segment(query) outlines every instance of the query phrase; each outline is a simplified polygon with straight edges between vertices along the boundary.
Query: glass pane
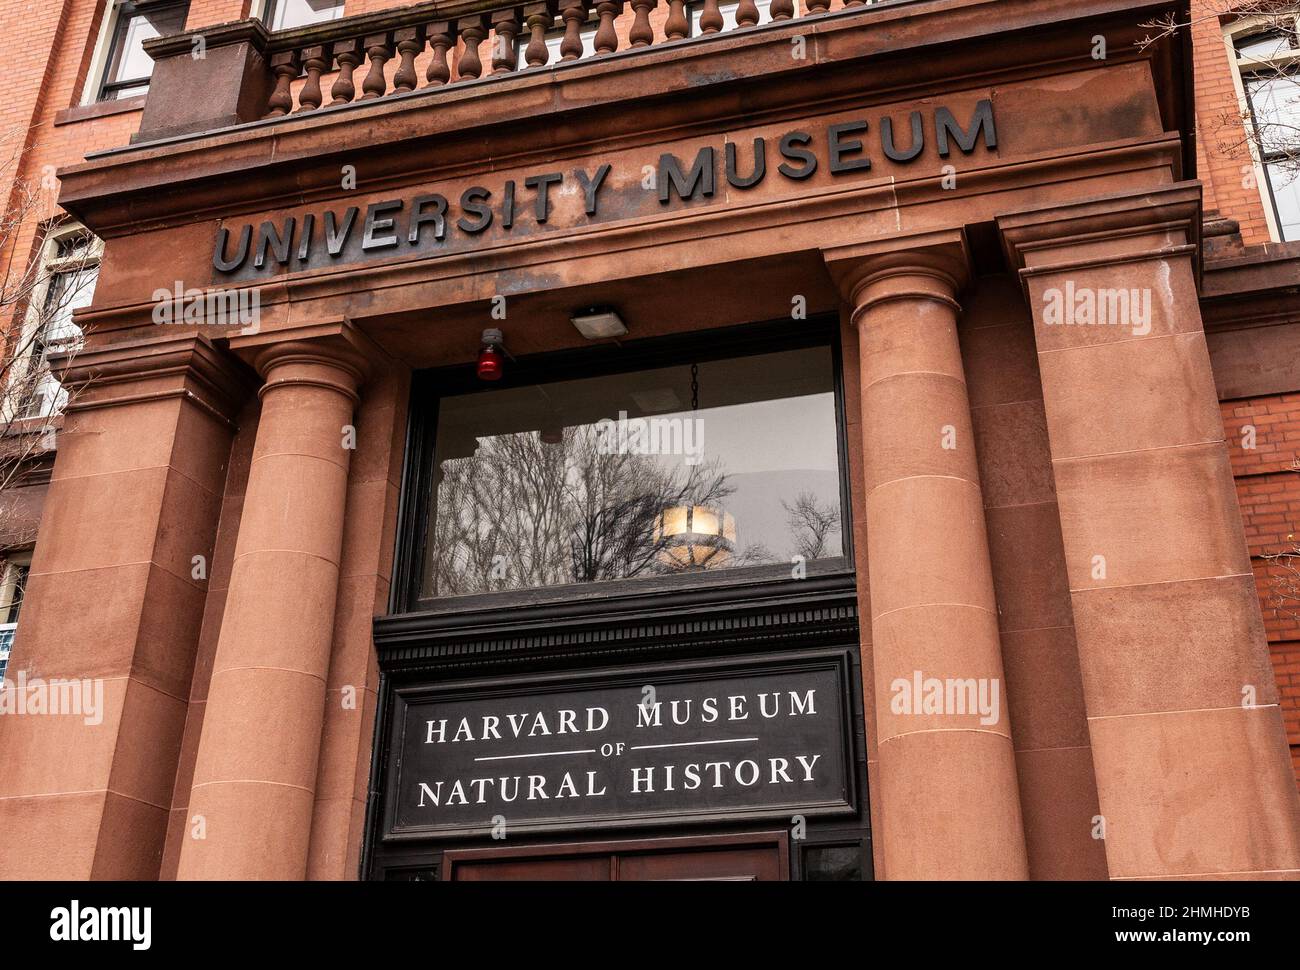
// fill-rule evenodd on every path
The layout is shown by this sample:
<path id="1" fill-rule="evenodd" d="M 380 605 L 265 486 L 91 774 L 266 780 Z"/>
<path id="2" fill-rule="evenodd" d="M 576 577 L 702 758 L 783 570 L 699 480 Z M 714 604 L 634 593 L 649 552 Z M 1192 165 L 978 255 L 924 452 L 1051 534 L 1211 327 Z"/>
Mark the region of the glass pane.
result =
<path id="1" fill-rule="evenodd" d="M 1300 76 L 1271 76 L 1255 78 L 1248 81 L 1247 88 L 1255 121 L 1259 131 L 1262 151 L 1265 156 L 1284 152 L 1295 143 L 1296 132 L 1300 129 Z"/>
<path id="2" fill-rule="evenodd" d="M 274 30 L 289 29 L 334 20 L 343 16 L 344 0 L 272 0 L 272 12 L 270 28 Z"/>
<path id="3" fill-rule="evenodd" d="M 444 397 L 438 406 L 433 513 L 421 595 L 431 597 L 676 574 L 842 556 L 839 456 L 830 349 L 821 347 L 700 363 L 694 390 L 690 365 Z"/>
<path id="4" fill-rule="evenodd" d="M 61 413 L 67 405 L 68 395 L 60 383 L 48 369 L 48 367 L 40 373 L 35 383 L 32 397 L 29 407 L 23 416 L 31 418 L 47 418 Z"/>
<path id="5" fill-rule="evenodd" d="M 811 847 L 807 848 L 804 853 L 804 881 L 863 881 L 862 848 L 856 845 Z"/>
<path id="6" fill-rule="evenodd" d="M 148 81 L 143 83 L 132 85 L 127 87 L 115 88 L 105 92 L 102 99 L 107 101 L 116 100 L 123 100 L 142 95 L 147 94 L 149 89 Z"/>
<path id="7" fill-rule="evenodd" d="M 78 259 L 85 259 L 93 248 L 95 239 L 91 234 L 83 232 L 78 232 L 62 237 L 56 241 L 54 257 L 59 260 Z"/>
<path id="8" fill-rule="evenodd" d="M 29 396 L 21 410 L 24 417 L 48 417 L 62 411 L 68 399 L 67 393 L 51 372 L 48 361 L 48 354 L 76 350 L 80 345 L 83 337 L 81 329 L 73 322 L 73 312 L 92 303 L 99 268 L 92 266 L 72 271 L 53 274 L 49 281 L 41 329 L 32 348 L 33 361 L 31 375 L 27 384 Z"/>
<path id="9" fill-rule="evenodd" d="M 98 273 L 98 267 L 85 267 L 78 270 L 52 274 L 46 300 L 43 343 L 51 349 L 62 349 L 77 342 L 81 336 L 81 331 L 73 322 L 73 311 L 89 306 L 92 302 Z"/>
<path id="10" fill-rule="evenodd" d="M 1295 36 L 1287 31 L 1277 30 L 1252 35 L 1237 41 L 1235 46 L 1239 57 L 1260 61 L 1268 61 L 1294 49 Z"/>
<path id="11" fill-rule="evenodd" d="M 153 62 L 143 49 L 144 42 L 155 37 L 177 33 L 183 30 L 189 4 L 183 4 L 162 9 L 131 13 L 123 12 L 116 32 L 106 80 L 110 84 L 124 81 L 145 80 L 152 75 Z M 147 86 L 115 91 L 109 97 L 128 97 L 147 90 Z"/>
<path id="12" fill-rule="evenodd" d="M 1293 241 L 1300 240 L 1300 171 L 1294 169 L 1288 170 L 1279 164 L 1269 167 L 1269 178 L 1278 213 L 1280 234 L 1282 241 Z"/>
<path id="13" fill-rule="evenodd" d="M 22 607 L 26 588 L 30 565 L 14 566 L 13 573 L 14 586 L 11 596 L 11 601 L 6 622 L 15 624 L 19 622 Z"/>

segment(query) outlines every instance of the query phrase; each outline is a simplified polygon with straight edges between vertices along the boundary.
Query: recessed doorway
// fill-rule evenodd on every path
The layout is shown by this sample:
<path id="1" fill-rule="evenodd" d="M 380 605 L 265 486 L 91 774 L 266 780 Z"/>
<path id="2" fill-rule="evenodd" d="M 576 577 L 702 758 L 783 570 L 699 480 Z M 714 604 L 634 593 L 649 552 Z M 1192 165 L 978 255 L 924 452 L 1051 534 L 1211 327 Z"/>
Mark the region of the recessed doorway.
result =
<path id="1" fill-rule="evenodd" d="M 442 879 L 455 881 L 781 881 L 789 879 L 788 836 L 784 831 L 700 838 L 652 839 L 610 842 L 455 850 L 445 851 Z"/>

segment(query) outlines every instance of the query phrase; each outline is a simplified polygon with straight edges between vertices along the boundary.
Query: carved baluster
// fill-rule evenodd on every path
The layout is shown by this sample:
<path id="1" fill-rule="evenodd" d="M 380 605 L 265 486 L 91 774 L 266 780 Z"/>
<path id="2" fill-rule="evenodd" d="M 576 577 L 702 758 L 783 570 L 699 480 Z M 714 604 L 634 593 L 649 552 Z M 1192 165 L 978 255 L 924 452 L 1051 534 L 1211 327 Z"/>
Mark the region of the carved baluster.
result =
<path id="1" fill-rule="evenodd" d="M 779 21 L 792 19 L 794 15 L 794 4 L 793 0 L 772 0 L 770 10 L 773 21 Z"/>
<path id="2" fill-rule="evenodd" d="M 580 32 L 587 19 L 587 12 L 585 0 L 560 0 L 562 17 L 565 23 L 565 35 L 560 48 L 562 62 L 582 58 L 584 51 Z"/>
<path id="3" fill-rule="evenodd" d="M 844 7 L 853 7 L 866 5 L 867 0 L 845 0 Z"/>
<path id="4" fill-rule="evenodd" d="M 737 22 L 737 26 L 742 28 L 755 26 L 759 23 L 760 17 L 758 8 L 754 0 L 740 0 L 736 16 Z"/>
<path id="5" fill-rule="evenodd" d="M 689 22 L 685 14 L 685 0 L 669 0 L 669 13 L 665 26 L 665 35 L 668 40 L 678 40 L 685 39 L 689 33 Z M 773 0 L 773 6 L 782 0 Z M 786 3 L 792 3 L 794 0 L 785 0 Z"/>
<path id="6" fill-rule="evenodd" d="M 362 101 L 376 99 L 384 96 L 387 92 L 387 79 L 385 75 L 385 64 L 394 54 L 390 34 L 378 34 L 365 37 L 363 45 L 370 60 L 370 68 L 362 84 L 363 93 L 358 100 Z"/>
<path id="7" fill-rule="evenodd" d="M 824 13 L 829 10 L 831 0 L 806 0 L 807 15 L 812 15 Z"/>
<path id="8" fill-rule="evenodd" d="M 296 51 L 275 53 L 271 59 L 271 66 L 276 79 L 275 88 L 268 101 L 269 113 L 264 117 L 271 118 L 287 115 L 293 109 L 293 100 L 291 88 L 292 81 L 296 79 L 299 73 L 298 55 Z"/>
<path id="9" fill-rule="evenodd" d="M 477 49 L 487 35 L 488 23 L 486 16 L 480 15 L 460 18 L 458 22 L 459 31 L 465 45 L 458 67 L 458 76 L 478 79 L 483 72 L 483 66 Z"/>
<path id="10" fill-rule="evenodd" d="M 554 0 L 549 2 L 530 3 L 523 6 L 523 12 L 526 24 L 530 34 L 530 39 L 525 52 L 525 59 L 528 67 L 542 67 L 549 61 L 549 50 L 545 42 L 545 33 L 555 22 L 555 7 Z"/>
<path id="11" fill-rule="evenodd" d="M 701 33 L 706 35 L 720 32 L 724 23 L 719 7 L 718 0 L 705 0 L 700 22 Z"/>
<path id="12" fill-rule="evenodd" d="M 624 5 L 623 0 L 601 0 L 595 5 L 600 21 L 595 40 L 595 48 L 598 55 L 610 54 L 616 52 L 618 47 L 618 40 L 617 33 L 614 27 L 614 20 L 622 12 Z"/>
<path id="13" fill-rule="evenodd" d="M 492 46 L 492 55 L 493 73 L 507 73 L 515 70 L 518 62 L 516 39 L 521 28 L 519 8 L 511 8 L 492 13 L 491 18 L 494 34 Z"/>
<path id="14" fill-rule="evenodd" d="M 300 52 L 307 79 L 299 94 L 299 103 L 298 112 L 312 111 L 320 107 L 323 97 L 321 86 L 321 75 L 329 69 L 331 59 L 328 47 L 319 45 L 306 48 Z"/>
<path id="15" fill-rule="evenodd" d="M 364 59 L 359 39 L 354 38 L 335 42 L 333 46 L 334 58 L 338 66 L 339 73 L 331 89 L 332 105 L 351 103 L 355 95 L 354 72 Z"/>
<path id="16" fill-rule="evenodd" d="M 650 11 L 657 7 L 659 0 L 631 0 L 635 13 L 634 22 L 630 31 L 629 38 L 632 48 L 639 48 L 649 46 L 654 42 L 654 34 L 650 22 Z"/>
<path id="17" fill-rule="evenodd" d="M 425 37 L 423 25 L 396 29 L 393 36 L 400 59 L 400 64 L 394 75 L 394 93 L 414 91 L 418 82 L 418 76 L 415 67 L 415 58 L 424 51 Z"/>
<path id="18" fill-rule="evenodd" d="M 451 21 L 439 21 L 428 24 L 427 31 L 429 42 L 433 53 L 425 74 L 430 88 L 447 84 L 451 76 L 447 53 L 453 48 L 455 35 Z"/>

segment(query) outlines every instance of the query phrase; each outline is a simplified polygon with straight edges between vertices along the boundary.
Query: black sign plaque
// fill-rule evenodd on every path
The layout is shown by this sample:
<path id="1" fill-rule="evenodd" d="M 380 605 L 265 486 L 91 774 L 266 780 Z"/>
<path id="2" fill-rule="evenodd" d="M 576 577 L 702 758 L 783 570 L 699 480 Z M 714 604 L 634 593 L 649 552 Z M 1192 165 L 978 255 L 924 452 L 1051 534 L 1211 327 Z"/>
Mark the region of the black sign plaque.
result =
<path id="1" fill-rule="evenodd" d="M 390 723 L 386 837 L 392 839 L 485 834 L 494 829 L 529 831 L 845 813 L 855 812 L 847 654 L 841 652 L 588 672 L 576 675 L 398 688 Z"/>

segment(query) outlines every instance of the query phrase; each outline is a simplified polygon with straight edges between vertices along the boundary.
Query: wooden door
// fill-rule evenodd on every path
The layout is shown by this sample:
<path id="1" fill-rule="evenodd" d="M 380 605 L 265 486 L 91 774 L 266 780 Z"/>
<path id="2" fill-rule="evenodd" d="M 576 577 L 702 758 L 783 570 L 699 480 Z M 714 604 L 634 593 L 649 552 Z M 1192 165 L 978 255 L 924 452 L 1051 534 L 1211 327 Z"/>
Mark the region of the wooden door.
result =
<path id="1" fill-rule="evenodd" d="M 444 854 L 443 878 L 456 881 L 645 881 L 652 880 L 675 881 L 711 880 L 730 881 L 773 881 L 789 879 L 788 842 L 785 832 L 769 832 L 749 835 L 675 839 L 654 839 L 509 848 L 447 850 Z"/>

